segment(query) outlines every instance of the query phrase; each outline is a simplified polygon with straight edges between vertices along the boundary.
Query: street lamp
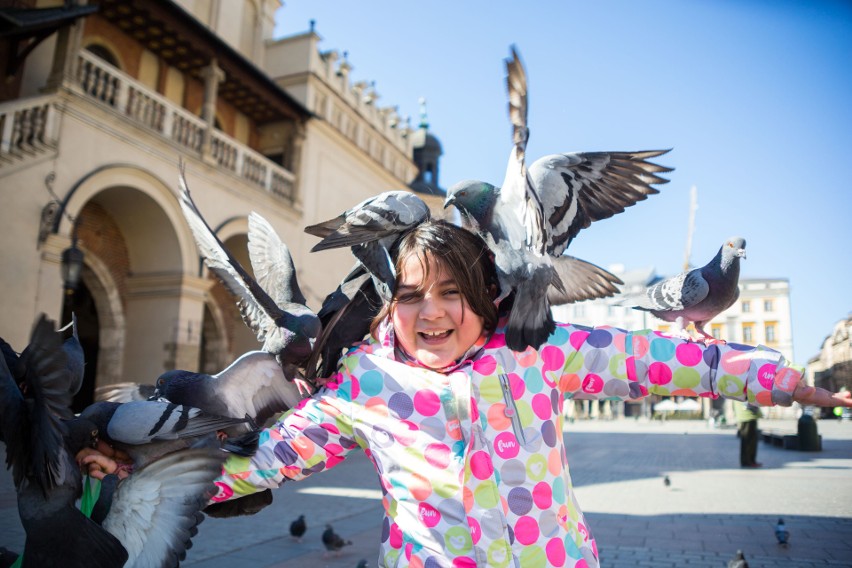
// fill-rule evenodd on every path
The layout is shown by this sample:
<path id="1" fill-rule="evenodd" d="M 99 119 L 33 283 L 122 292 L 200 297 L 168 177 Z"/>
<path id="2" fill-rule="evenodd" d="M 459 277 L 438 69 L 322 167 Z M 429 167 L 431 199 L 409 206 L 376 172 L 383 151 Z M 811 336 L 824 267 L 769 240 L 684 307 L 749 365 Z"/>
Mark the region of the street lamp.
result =
<path id="1" fill-rule="evenodd" d="M 71 296 L 79 286 L 84 262 L 84 254 L 77 246 L 76 228 L 74 226 L 71 246 L 63 251 L 61 257 L 61 272 L 65 294 Z"/>

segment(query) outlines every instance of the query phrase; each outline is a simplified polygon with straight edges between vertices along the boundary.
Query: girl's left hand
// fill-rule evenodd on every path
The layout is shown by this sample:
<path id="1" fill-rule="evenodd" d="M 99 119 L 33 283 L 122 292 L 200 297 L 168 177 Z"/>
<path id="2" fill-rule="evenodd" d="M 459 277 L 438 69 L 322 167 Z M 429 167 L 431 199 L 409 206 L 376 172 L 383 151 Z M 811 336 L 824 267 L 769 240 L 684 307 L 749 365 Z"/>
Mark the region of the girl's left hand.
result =
<path id="1" fill-rule="evenodd" d="M 801 382 L 793 394 L 793 400 L 803 405 L 811 406 L 832 407 L 852 407 L 852 392 L 847 391 L 843 392 L 835 393 L 822 388 L 809 386 Z"/>
<path id="2" fill-rule="evenodd" d="M 116 450 L 101 440 L 98 440 L 96 448 L 83 448 L 76 456 L 76 460 L 81 468 L 85 468 L 85 472 L 91 477 L 101 480 L 107 475 L 111 474 L 115 474 L 121 479 L 128 477 L 132 471 L 132 461 L 128 455 L 120 450 Z"/>

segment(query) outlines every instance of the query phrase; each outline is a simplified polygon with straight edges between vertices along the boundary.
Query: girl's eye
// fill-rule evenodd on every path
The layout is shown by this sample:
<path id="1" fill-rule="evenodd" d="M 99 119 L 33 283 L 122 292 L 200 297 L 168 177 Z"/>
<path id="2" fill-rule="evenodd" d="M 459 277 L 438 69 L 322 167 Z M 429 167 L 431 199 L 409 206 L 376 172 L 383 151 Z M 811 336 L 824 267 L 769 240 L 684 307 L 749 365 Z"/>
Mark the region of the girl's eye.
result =
<path id="1" fill-rule="evenodd" d="M 418 294 L 411 293 L 407 293 L 401 295 L 397 297 L 397 302 L 402 303 L 411 303 L 416 302 L 419 298 Z"/>
<path id="2" fill-rule="evenodd" d="M 447 296 L 454 296 L 460 294 L 460 293 L 458 289 L 448 289 L 444 291 L 444 295 Z"/>

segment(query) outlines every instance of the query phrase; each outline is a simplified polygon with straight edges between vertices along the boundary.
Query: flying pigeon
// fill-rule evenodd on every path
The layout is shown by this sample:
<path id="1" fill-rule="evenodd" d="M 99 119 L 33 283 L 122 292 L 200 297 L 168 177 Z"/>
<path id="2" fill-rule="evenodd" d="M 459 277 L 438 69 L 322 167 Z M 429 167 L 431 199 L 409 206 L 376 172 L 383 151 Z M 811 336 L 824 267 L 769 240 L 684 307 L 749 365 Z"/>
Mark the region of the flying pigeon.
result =
<path id="1" fill-rule="evenodd" d="M 336 554 L 345 546 L 353 544 L 351 540 L 345 540 L 335 532 L 330 524 L 327 524 L 322 536 L 322 541 L 327 551 Z"/>
<path id="2" fill-rule="evenodd" d="M 212 415 L 241 419 L 247 416 L 258 426 L 264 426 L 272 419 L 297 405 L 303 396 L 297 385 L 286 378 L 286 374 L 271 353 L 263 351 L 252 351 L 244 354 L 216 375 L 180 370 L 167 371 L 157 379 L 155 397 L 165 399 L 173 403 L 194 407 Z M 285 365 L 294 373 L 291 365 Z"/>
<path id="3" fill-rule="evenodd" d="M 408 191 L 388 191 L 365 200 L 332 219 L 305 228 L 306 233 L 323 238 L 310 250 L 314 252 L 348 246 L 359 261 L 370 274 L 381 298 L 388 302 L 392 296 L 396 277 L 390 250 L 395 242 L 405 233 L 431 217 L 429 209 L 420 197 Z"/>
<path id="4" fill-rule="evenodd" d="M 717 315 L 733 305 L 739 296 L 738 284 L 740 269 L 740 258 L 746 258 L 746 241 L 740 237 L 733 237 L 725 241 L 713 259 L 703 267 L 690 270 L 664 280 L 648 287 L 633 308 L 651 313 L 662 320 L 676 323 L 678 328 L 674 334 L 687 340 L 692 338 L 687 329 L 689 323 L 694 323 L 696 329 L 703 337 L 700 341 L 718 341 L 704 330 L 704 325 Z"/>
<path id="5" fill-rule="evenodd" d="M 206 222 L 191 197 L 183 171 L 180 173 L 180 206 L 195 238 L 200 253 L 208 267 L 232 294 L 237 296 L 243 320 L 263 344 L 263 350 L 275 355 L 281 365 L 301 364 L 310 356 L 313 341 L 321 331 L 318 317 L 304 304 L 305 300 L 297 284 L 294 266 L 289 251 L 265 220 L 255 212 L 249 216 L 249 252 L 253 267 L 261 283 L 254 279 L 227 250 Z M 302 389 L 304 385 L 299 377 L 292 376 Z"/>
<path id="6" fill-rule="evenodd" d="M 783 518 L 779 518 L 777 524 L 775 528 L 775 535 L 779 545 L 785 548 L 788 546 L 789 537 L 789 533 L 784 522 Z"/>
<path id="7" fill-rule="evenodd" d="M 289 529 L 291 536 L 295 539 L 300 542 L 303 535 L 305 534 L 307 527 L 304 515 L 300 515 L 297 519 L 292 522 Z"/>
<path id="8" fill-rule="evenodd" d="M 745 558 L 742 550 L 737 550 L 735 557 L 728 562 L 727 567 L 730 568 L 748 568 L 749 565 Z"/>
<path id="9" fill-rule="evenodd" d="M 210 415 L 196 408 L 164 401 L 155 400 L 120 403 L 104 401 L 95 402 L 83 410 L 79 416 L 88 420 L 97 426 L 98 438 L 131 456 L 135 468 L 140 468 L 174 451 L 190 447 L 202 441 L 215 441 L 219 431 L 240 426 L 247 431 L 253 429 L 248 418 L 239 419 Z M 248 449 L 236 446 L 230 438 L 228 448 L 237 448 L 236 453 L 251 455 L 257 446 L 255 438 Z"/>
<path id="10" fill-rule="evenodd" d="M 526 73 L 514 46 L 510 58 L 506 60 L 510 120 L 513 126 L 513 143 L 503 184 L 500 189 L 483 181 L 467 180 L 453 185 L 448 191 L 444 206 L 455 205 L 462 214 L 466 226 L 482 235 L 494 255 L 501 289 L 499 301 L 514 293 L 506 334 L 507 346 L 520 352 L 530 346 L 538 348 L 556 328 L 549 306 L 616 295 L 621 279 L 588 262 L 563 254 L 580 230 L 599 220 L 610 217 L 659 191 L 651 186 L 669 181 L 655 174 L 672 170 L 647 161 L 669 151 L 563 153 L 544 156 L 526 168 L 525 154 L 529 133 L 527 125 L 527 88 Z"/>

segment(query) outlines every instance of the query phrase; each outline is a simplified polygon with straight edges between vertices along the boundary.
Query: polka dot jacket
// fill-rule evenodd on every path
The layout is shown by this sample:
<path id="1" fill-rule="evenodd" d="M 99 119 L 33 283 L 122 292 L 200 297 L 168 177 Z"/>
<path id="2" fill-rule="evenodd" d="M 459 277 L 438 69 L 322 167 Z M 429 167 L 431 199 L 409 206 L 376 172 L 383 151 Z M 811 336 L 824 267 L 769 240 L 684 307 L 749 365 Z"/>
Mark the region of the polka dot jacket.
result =
<path id="1" fill-rule="evenodd" d="M 459 365 L 439 373 L 419 367 L 394 351 L 392 331 L 383 325 L 378 342 L 372 339 L 353 348 L 342 358 L 339 371 L 329 384 L 262 433 L 260 448 L 252 459 L 233 457 L 226 462 L 215 501 L 231 499 L 336 466 L 352 451 L 360 447 L 375 465 L 383 490 L 384 517 L 379 566 L 442 567 L 597 567 L 598 559 L 595 541 L 574 496 L 563 440 L 562 404 L 565 398 L 624 400 L 653 394 L 711 397 L 724 396 L 763 405 L 788 404 L 803 372 L 772 350 L 732 344 L 706 347 L 650 331 L 628 332 L 611 327 L 591 328 L 561 324 L 540 350 L 513 352 L 506 347 L 501 329 L 479 342 Z"/>

